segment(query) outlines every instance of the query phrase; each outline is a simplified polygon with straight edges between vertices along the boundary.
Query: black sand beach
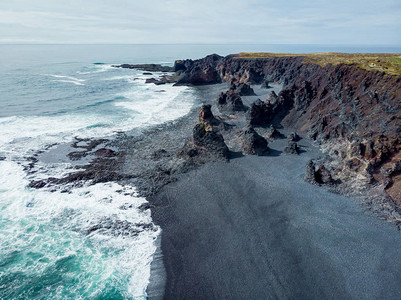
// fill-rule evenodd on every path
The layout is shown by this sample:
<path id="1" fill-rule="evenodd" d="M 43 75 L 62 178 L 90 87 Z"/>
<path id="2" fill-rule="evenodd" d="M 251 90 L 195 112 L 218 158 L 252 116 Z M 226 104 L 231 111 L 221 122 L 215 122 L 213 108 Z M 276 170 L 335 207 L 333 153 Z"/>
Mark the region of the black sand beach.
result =
<path id="1" fill-rule="evenodd" d="M 177 182 L 165 186 L 160 192 L 150 199 L 153 220 L 163 229 L 161 244 L 164 265 L 167 276 L 164 292 L 160 291 L 161 286 L 154 283 L 159 280 L 161 259 L 155 260 L 152 266 L 152 274 L 148 294 L 150 299 L 159 299 L 164 294 L 164 299 L 401 299 L 401 236 L 395 226 L 363 213 L 356 200 L 338 195 L 303 181 L 305 166 L 309 158 L 319 154 L 305 139 L 299 143 L 308 150 L 299 156 L 282 154 L 274 156 L 248 156 L 232 159 L 229 163 L 217 162 L 207 164 L 196 170 L 183 175 Z M 284 144 L 284 140 L 278 140 L 270 145 L 272 149 L 281 150 Z M 280 154 L 280 150 L 271 152 Z"/>

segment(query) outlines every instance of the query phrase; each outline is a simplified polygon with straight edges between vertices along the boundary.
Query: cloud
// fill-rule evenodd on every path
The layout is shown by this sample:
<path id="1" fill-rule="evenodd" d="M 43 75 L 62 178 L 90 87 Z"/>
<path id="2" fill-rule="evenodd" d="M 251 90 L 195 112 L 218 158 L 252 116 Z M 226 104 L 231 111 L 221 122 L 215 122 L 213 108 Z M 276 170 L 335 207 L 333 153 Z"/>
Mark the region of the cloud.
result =
<path id="1" fill-rule="evenodd" d="M 272 1 L 252 0 L 248 1 L 228 0 L 215 1 L 207 0 L 191 1 L 187 0 L 145 1 L 119 0 L 110 1 L 102 0 L 79 0 L 61 1 L 39 0 L 34 1 L 14 0 L 6 4 L 0 2 L 0 42 L 15 41 L 27 42 L 38 41 L 52 43 L 327 43 L 331 44 L 340 43 L 401 44 L 401 38 L 399 34 L 401 28 L 401 7 L 398 0 L 383 0 L 379 2 L 370 0 L 339 1 L 311 0 L 307 1 L 295 0 Z"/>

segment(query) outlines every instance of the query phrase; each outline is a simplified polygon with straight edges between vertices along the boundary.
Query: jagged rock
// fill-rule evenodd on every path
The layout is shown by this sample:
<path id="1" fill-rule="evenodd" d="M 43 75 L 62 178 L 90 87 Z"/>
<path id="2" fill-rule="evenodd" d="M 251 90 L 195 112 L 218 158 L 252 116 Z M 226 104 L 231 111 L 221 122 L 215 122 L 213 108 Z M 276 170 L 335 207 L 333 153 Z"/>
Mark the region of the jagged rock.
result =
<path id="1" fill-rule="evenodd" d="M 266 101 L 267 102 L 268 102 L 272 104 L 274 104 L 277 100 L 278 97 L 277 94 L 273 91 L 267 96 Z"/>
<path id="2" fill-rule="evenodd" d="M 300 149 L 297 143 L 293 142 L 289 142 L 287 146 L 284 148 L 284 152 L 290 154 L 298 154 L 300 153 Z"/>
<path id="3" fill-rule="evenodd" d="M 220 83 L 222 81 L 218 71 L 216 69 L 217 66 L 222 60 L 224 58 L 216 54 L 213 54 L 208 56 L 203 59 L 196 60 L 192 60 L 176 61 L 174 66 L 174 70 L 179 78 L 178 79 L 176 85 L 199 85 Z"/>
<path id="4" fill-rule="evenodd" d="M 267 131 L 266 136 L 270 139 L 279 139 L 283 137 L 283 134 L 278 131 L 273 125 L 270 125 L 268 132 Z"/>
<path id="5" fill-rule="evenodd" d="M 195 145 L 211 153 L 224 158 L 229 159 L 229 150 L 226 144 L 225 144 L 223 136 L 220 134 L 215 132 L 211 126 L 208 126 L 201 122 L 196 125 L 193 130 L 193 140 Z"/>
<path id="6" fill-rule="evenodd" d="M 272 120 L 273 116 L 272 107 L 270 103 L 267 103 L 263 102 L 259 99 L 253 103 L 247 113 L 246 118 L 248 123 L 252 125 L 263 125 L 267 124 Z"/>
<path id="7" fill-rule="evenodd" d="M 309 182 L 313 184 L 324 184 L 331 185 L 336 183 L 333 179 L 328 169 L 322 164 L 321 163 L 318 167 L 313 160 L 310 160 L 307 165 L 306 168 L 305 181 Z"/>
<path id="8" fill-rule="evenodd" d="M 242 150 L 244 154 L 259 155 L 259 156 L 264 154 L 269 151 L 268 150 L 268 144 L 267 140 L 258 134 L 252 127 L 248 126 L 246 129 L 241 132 L 240 136 L 242 143 Z"/>
<path id="9" fill-rule="evenodd" d="M 168 66 L 163 66 L 159 64 L 123 64 L 121 65 L 114 65 L 111 67 L 119 68 L 136 69 L 144 71 L 157 72 L 172 72 L 173 70 L 173 68 Z"/>
<path id="10" fill-rule="evenodd" d="M 235 91 L 231 89 L 224 93 L 222 92 L 217 100 L 217 104 L 219 111 L 223 113 L 232 114 L 236 112 L 245 111 L 246 111 L 246 108 L 243 103 L 239 94 Z"/>
<path id="11" fill-rule="evenodd" d="M 202 122 L 206 122 L 212 119 L 214 119 L 214 116 L 211 110 L 211 105 L 202 105 L 199 112 L 199 121 Z"/>
<path id="12" fill-rule="evenodd" d="M 317 183 L 324 184 L 333 184 L 334 182 L 332 177 L 328 169 L 322 164 L 321 164 L 315 172 L 315 179 Z"/>
<path id="13" fill-rule="evenodd" d="M 98 149 L 94 154 L 97 156 L 104 157 L 112 157 L 116 156 L 116 155 L 115 151 L 114 151 L 110 149 L 104 148 L 100 148 L 102 149 Z"/>
<path id="14" fill-rule="evenodd" d="M 297 142 L 301 139 L 299 135 L 295 132 L 293 132 L 289 134 L 288 139 L 289 141 L 293 142 Z"/>
<path id="15" fill-rule="evenodd" d="M 149 78 L 147 79 L 146 79 L 145 83 L 152 83 L 156 85 L 161 85 L 166 84 L 166 82 L 153 78 Z"/>
<path id="16" fill-rule="evenodd" d="M 236 85 L 236 90 L 240 96 L 251 96 L 256 95 L 254 91 L 250 86 L 251 85 L 244 83 L 242 83 L 237 86 Z"/>
<path id="17" fill-rule="evenodd" d="M 314 184 L 316 183 L 315 172 L 315 164 L 313 160 L 311 160 L 313 159 L 309 160 L 306 166 L 305 181 L 309 182 L 310 183 Z"/>

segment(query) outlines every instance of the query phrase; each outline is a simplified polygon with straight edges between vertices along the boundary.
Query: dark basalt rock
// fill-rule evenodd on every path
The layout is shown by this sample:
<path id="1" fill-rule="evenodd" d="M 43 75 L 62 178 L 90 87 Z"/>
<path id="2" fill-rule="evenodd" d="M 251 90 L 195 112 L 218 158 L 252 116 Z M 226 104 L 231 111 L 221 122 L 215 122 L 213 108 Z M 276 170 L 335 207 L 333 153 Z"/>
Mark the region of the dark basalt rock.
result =
<path id="1" fill-rule="evenodd" d="M 216 54 L 212 54 L 202 59 L 196 60 L 192 60 L 176 61 L 173 69 L 177 73 L 178 79 L 176 85 L 199 85 L 220 83 L 222 81 L 219 73 L 216 68 L 219 63 L 223 60 L 223 57 Z"/>
<path id="2" fill-rule="evenodd" d="M 290 154 L 298 154 L 300 153 L 300 149 L 297 143 L 293 142 L 289 142 L 287 146 L 284 148 L 284 152 Z"/>
<path id="3" fill-rule="evenodd" d="M 283 134 L 278 131 L 273 125 L 270 125 L 269 129 L 267 133 L 267 137 L 270 139 L 278 139 L 283 138 Z"/>
<path id="4" fill-rule="evenodd" d="M 236 112 L 246 111 L 246 108 L 243 103 L 239 94 L 235 91 L 231 89 L 224 93 L 221 93 L 218 99 L 217 100 L 217 105 L 220 112 L 228 114 L 233 114 Z"/>
<path id="5" fill-rule="evenodd" d="M 293 142 L 297 142 L 301 139 L 299 135 L 295 132 L 291 132 L 293 133 L 290 133 L 288 137 L 288 141 Z"/>
<path id="6" fill-rule="evenodd" d="M 146 79 L 145 83 L 152 83 L 156 85 L 161 85 L 166 84 L 166 82 L 161 80 L 159 80 L 155 78 L 149 78 L 147 79 Z"/>
<path id="7" fill-rule="evenodd" d="M 268 143 L 266 139 L 261 136 L 250 126 L 248 126 L 240 133 L 240 137 L 242 144 L 242 150 L 244 154 L 259 155 L 259 156 L 263 155 L 268 152 Z"/>
<path id="8" fill-rule="evenodd" d="M 116 155 L 115 151 L 114 151 L 110 149 L 104 148 L 102 148 L 97 150 L 93 153 L 97 156 L 104 157 L 112 157 L 116 156 Z"/>
<path id="9" fill-rule="evenodd" d="M 144 72 L 143 75 L 153 75 L 153 73 L 148 72 Z"/>
<path id="10" fill-rule="evenodd" d="M 251 106 L 247 113 L 246 118 L 248 123 L 252 125 L 265 125 L 269 123 L 270 123 L 274 116 L 273 113 L 273 108 L 271 104 L 269 103 L 263 102 L 259 99 L 258 98 Z"/>
<path id="11" fill-rule="evenodd" d="M 205 125 L 205 123 L 198 123 L 193 130 L 193 140 L 194 144 L 200 148 L 205 150 L 210 153 L 218 156 L 224 158 L 229 159 L 229 150 L 226 144 L 225 144 L 223 136 L 221 134 L 217 133 L 209 126 Z"/>
<path id="12" fill-rule="evenodd" d="M 215 118 L 214 117 L 214 116 L 211 109 L 211 105 L 202 105 L 199 112 L 199 121 L 202 122 L 207 122 Z"/>
<path id="13" fill-rule="evenodd" d="M 121 65 L 114 65 L 111 67 L 119 68 L 136 69 L 144 71 L 153 72 L 173 72 L 175 68 L 167 66 L 163 66 L 159 64 L 123 64 Z"/>
<path id="14" fill-rule="evenodd" d="M 240 96 L 251 96 L 256 95 L 254 91 L 250 86 L 251 85 L 244 83 L 240 83 L 236 88 L 236 90 Z"/>
<path id="15" fill-rule="evenodd" d="M 310 160 L 307 165 L 306 168 L 305 181 L 306 181 L 313 184 L 321 184 L 332 185 L 336 183 L 333 179 L 330 172 L 329 171 L 323 164 L 321 164 L 317 166 L 313 160 Z"/>

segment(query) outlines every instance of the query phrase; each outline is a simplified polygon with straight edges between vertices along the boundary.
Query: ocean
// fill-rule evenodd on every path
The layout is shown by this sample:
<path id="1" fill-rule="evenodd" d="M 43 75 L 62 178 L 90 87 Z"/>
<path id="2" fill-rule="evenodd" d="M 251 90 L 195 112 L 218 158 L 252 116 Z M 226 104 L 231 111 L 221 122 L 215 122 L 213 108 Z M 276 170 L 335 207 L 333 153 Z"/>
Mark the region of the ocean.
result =
<path id="1" fill-rule="evenodd" d="M 147 200 L 138 196 L 135 186 L 122 186 L 115 182 L 101 183 L 74 188 L 68 193 L 55 189 L 33 189 L 28 187 L 29 181 L 52 177 L 60 177 L 72 171 L 74 166 L 64 159 L 37 162 L 34 172 L 26 172 L 32 155 L 39 152 L 48 152 L 60 145 L 72 142 L 76 138 L 110 138 L 121 132 L 140 135 L 142 130 L 185 116 L 196 102 L 192 87 L 157 86 L 145 83 L 145 79 L 153 76 L 143 75 L 143 71 L 113 68 L 113 64 L 132 63 L 158 63 L 171 66 L 176 59 L 200 58 L 212 53 L 223 55 L 245 51 L 291 52 L 297 53 L 316 52 L 401 52 L 401 47 L 393 46 L 271 45 L 0 45 L 0 270 L 0 299 L 146 299 L 146 290 L 149 280 L 152 256 L 156 249 L 155 242 L 161 231 L 152 221 L 150 212 L 137 209 Z M 90 232 L 90 228 L 105 220 L 111 222 L 129 224 L 117 231 L 112 227 Z M 152 230 L 143 231 L 136 235 L 126 235 L 125 229 L 136 224 L 152 224 Z"/>

